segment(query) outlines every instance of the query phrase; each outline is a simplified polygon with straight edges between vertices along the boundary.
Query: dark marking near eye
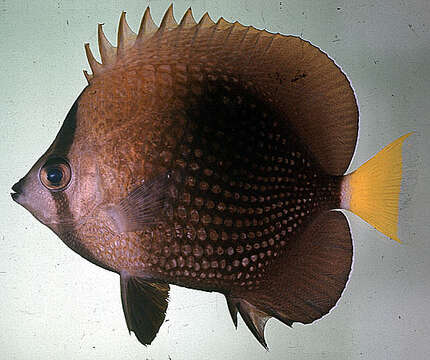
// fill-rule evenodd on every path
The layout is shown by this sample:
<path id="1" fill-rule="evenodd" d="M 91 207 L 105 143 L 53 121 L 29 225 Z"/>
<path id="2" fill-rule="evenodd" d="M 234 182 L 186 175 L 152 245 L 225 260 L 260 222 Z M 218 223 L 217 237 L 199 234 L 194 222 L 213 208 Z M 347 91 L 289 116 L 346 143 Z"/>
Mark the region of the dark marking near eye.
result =
<path id="1" fill-rule="evenodd" d="M 80 95 L 69 111 L 63 124 L 53 144 L 52 153 L 64 156 L 66 158 L 73 143 L 77 124 L 77 112 Z M 50 192 L 52 198 L 55 204 L 57 217 L 59 219 L 65 220 L 64 224 L 62 225 L 63 229 L 58 229 L 62 232 L 76 231 L 74 231 L 73 217 L 67 195 L 63 192 Z M 58 173 L 49 173 L 56 168 L 52 168 L 47 174 L 48 178 L 53 178 L 54 180 L 58 180 Z"/>
<path id="2" fill-rule="evenodd" d="M 77 114 L 78 104 L 83 91 L 76 100 L 71 108 L 68 113 L 54 141 L 53 146 L 52 152 L 59 156 L 63 156 L 67 158 L 68 153 L 74 140 L 77 124 Z"/>
<path id="3" fill-rule="evenodd" d="M 68 159 L 68 154 L 74 140 L 77 123 L 77 114 L 78 104 L 83 91 L 76 100 L 69 111 L 57 135 L 52 146 L 53 148 L 51 152 L 56 155 L 61 155 Z M 57 219 L 73 219 L 68 199 L 65 193 L 57 192 L 51 192 L 51 195 L 54 201 L 56 208 Z"/>
<path id="4" fill-rule="evenodd" d="M 71 224 L 73 220 L 73 216 L 71 212 L 70 207 L 69 201 L 67 196 L 66 193 L 62 192 L 52 192 L 51 195 L 54 201 L 56 208 L 57 219 L 63 219 L 68 224 L 67 228 L 70 229 L 70 224 Z"/>
<path id="5" fill-rule="evenodd" d="M 64 192 L 51 192 L 51 195 L 54 201 L 56 208 L 57 217 L 65 222 L 58 224 L 58 232 L 61 233 L 65 240 L 64 243 L 73 250 L 89 261 L 93 262 L 93 263 L 106 269 L 110 270 L 109 268 L 96 259 L 86 247 L 79 237 L 75 227 L 73 216 L 70 210 L 70 205 L 68 195 Z"/>

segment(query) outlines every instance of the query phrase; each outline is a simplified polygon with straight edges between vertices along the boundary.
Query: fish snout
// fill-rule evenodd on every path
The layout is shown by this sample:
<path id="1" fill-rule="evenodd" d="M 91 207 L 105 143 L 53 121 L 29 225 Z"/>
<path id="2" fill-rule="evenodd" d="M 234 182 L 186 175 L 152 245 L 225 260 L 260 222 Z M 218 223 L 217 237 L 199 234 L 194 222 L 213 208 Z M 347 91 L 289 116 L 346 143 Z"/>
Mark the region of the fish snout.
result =
<path id="1" fill-rule="evenodd" d="M 22 178 L 16 183 L 12 186 L 13 193 L 11 193 L 11 196 L 14 201 L 16 201 L 23 191 L 23 187 L 25 182 L 25 178 Z"/>

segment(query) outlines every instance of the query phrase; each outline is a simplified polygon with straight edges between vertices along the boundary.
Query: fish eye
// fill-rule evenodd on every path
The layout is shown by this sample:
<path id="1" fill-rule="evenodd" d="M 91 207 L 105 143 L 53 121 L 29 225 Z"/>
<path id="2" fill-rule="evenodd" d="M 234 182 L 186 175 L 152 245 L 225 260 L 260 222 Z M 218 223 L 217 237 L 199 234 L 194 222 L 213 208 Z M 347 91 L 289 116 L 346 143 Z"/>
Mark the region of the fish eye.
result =
<path id="1" fill-rule="evenodd" d="M 39 176 L 41 182 L 46 188 L 50 190 L 57 191 L 63 190 L 67 187 L 70 182 L 71 178 L 71 169 L 69 163 L 65 159 L 59 158 L 54 158 L 48 160 L 43 166 L 40 171 Z"/>

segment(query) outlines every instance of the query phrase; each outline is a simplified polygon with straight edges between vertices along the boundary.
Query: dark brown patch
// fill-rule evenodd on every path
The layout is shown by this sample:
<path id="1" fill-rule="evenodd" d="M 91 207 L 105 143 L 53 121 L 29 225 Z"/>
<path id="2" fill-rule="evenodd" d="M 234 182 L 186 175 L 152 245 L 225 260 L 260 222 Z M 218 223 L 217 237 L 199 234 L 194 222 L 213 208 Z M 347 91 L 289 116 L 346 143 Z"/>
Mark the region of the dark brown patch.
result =
<path id="1" fill-rule="evenodd" d="M 69 111 L 55 139 L 52 145 L 52 150 L 50 149 L 53 153 L 54 151 L 57 156 L 63 156 L 67 158 L 70 148 L 73 143 L 75 135 L 77 123 L 77 111 L 80 98 L 83 92 L 82 92 L 76 100 Z"/>
<path id="2" fill-rule="evenodd" d="M 228 292 L 235 288 L 254 289 L 260 286 L 260 278 L 271 263 L 284 256 L 289 242 L 300 234 L 320 211 L 338 207 L 339 179 L 326 174 L 289 126 L 288 119 L 283 118 L 269 101 L 261 99 L 251 87 L 227 77 L 208 76 L 200 96 L 190 100 L 183 137 L 179 143 L 172 162 L 180 164 L 183 176 L 173 182 L 175 197 L 172 201 L 172 217 L 168 219 L 166 233 L 153 239 L 152 244 L 150 266 L 166 281 L 181 285 Z M 174 246 L 183 252 L 175 255 Z"/>
<path id="3" fill-rule="evenodd" d="M 55 158 L 60 156 L 68 159 L 68 154 L 73 143 L 75 135 L 77 123 L 77 112 L 80 95 L 69 111 L 52 145 L 50 150 L 48 150 L 51 154 L 50 159 Z M 57 216 L 58 219 L 64 219 L 65 223 L 69 224 L 68 219 L 72 220 L 73 218 L 67 196 L 63 191 L 51 191 L 50 193 L 55 203 Z"/>

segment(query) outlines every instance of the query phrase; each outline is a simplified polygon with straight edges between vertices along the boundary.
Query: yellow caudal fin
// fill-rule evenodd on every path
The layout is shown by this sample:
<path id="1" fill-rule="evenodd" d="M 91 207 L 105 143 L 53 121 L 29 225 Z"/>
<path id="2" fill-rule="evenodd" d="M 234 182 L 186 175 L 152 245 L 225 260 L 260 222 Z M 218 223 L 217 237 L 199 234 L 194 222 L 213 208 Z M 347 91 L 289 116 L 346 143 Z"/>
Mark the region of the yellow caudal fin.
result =
<path id="1" fill-rule="evenodd" d="M 350 174 L 345 176 L 342 182 L 342 192 L 341 207 L 349 210 L 356 214 L 378 230 L 389 237 L 399 242 L 400 241 L 397 235 L 398 229 L 399 197 L 401 187 L 402 175 L 402 146 L 405 139 L 409 137 L 412 133 L 408 133 L 391 143 L 355 171 Z"/>

